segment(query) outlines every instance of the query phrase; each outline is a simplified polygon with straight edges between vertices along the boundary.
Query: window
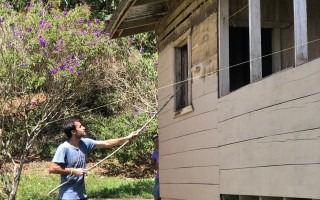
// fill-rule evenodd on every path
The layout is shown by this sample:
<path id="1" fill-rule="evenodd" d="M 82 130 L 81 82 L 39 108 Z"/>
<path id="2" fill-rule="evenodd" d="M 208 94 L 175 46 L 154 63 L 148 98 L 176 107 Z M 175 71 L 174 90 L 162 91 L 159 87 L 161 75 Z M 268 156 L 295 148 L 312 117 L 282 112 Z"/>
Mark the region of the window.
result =
<path id="1" fill-rule="evenodd" d="M 292 1 L 294 0 L 219 0 L 219 95 L 223 96 L 246 85 L 257 81 L 272 74 L 288 68 L 298 66 L 305 63 L 309 60 L 308 56 L 314 58 L 320 57 L 319 49 L 320 43 L 317 39 L 320 32 L 315 27 L 316 21 L 311 16 L 317 17 L 319 12 L 315 12 L 316 5 L 320 5 L 320 1 L 310 0 Z M 313 46 L 306 41 L 312 34 L 314 41 Z M 315 50 L 310 55 L 307 48 Z M 310 25 L 307 33 L 306 21 Z M 307 3 L 313 6 L 307 10 Z M 311 17 L 307 21 L 307 16 Z"/>
<path id="2" fill-rule="evenodd" d="M 187 44 L 183 46 L 175 48 L 175 58 L 176 78 L 176 90 L 178 90 L 176 94 L 176 99 L 175 103 L 176 111 L 179 110 L 183 109 L 185 107 L 189 104 L 188 99 L 188 46 Z"/>
<path id="3" fill-rule="evenodd" d="M 179 115 L 184 114 L 190 111 L 191 99 L 191 78 L 190 80 L 191 74 L 191 46 L 190 48 L 191 40 L 190 31 L 188 31 L 183 35 L 175 42 L 174 53 L 175 54 L 174 61 L 175 84 L 174 91 L 176 91 L 175 100 L 175 116 Z"/>

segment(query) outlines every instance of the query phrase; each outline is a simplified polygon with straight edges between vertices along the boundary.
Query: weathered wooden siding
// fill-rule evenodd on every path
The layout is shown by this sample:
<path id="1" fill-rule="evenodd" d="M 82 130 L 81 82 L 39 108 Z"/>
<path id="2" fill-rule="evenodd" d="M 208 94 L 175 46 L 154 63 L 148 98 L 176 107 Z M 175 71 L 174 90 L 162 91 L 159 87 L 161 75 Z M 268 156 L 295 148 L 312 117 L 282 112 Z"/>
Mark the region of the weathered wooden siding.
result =
<path id="1" fill-rule="evenodd" d="M 203 77 L 193 77 L 192 86 L 192 100 L 193 112 L 178 117 L 174 117 L 174 104 L 172 100 L 159 115 L 160 165 L 160 180 L 161 196 L 163 200 L 191 199 L 196 200 L 220 199 L 220 194 L 251 195 L 263 196 L 307 198 L 320 199 L 320 177 L 320 159 L 319 155 L 320 145 L 320 121 L 317 117 L 320 109 L 320 59 L 295 68 L 287 69 L 242 88 L 223 97 L 218 99 L 217 56 L 217 1 L 196 0 L 172 1 L 171 12 L 158 24 L 159 46 L 158 88 L 159 108 L 164 104 L 173 93 L 174 75 L 174 43 L 186 30 L 191 30 L 192 66 L 200 66 L 205 69 Z M 288 8 L 293 8 L 292 0 L 263 0 L 262 25 L 271 22 L 281 27 L 281 49 L 288 49 L 281 53 L 282 68 L 288 68 L 294 66 L 294 59 L 293 12 Z M 319 19 L 308 23 L 309 36 L 315 39 L 320 37 L 319 29 L 316 25 Z M 247 1 L 235 0 L 229 0 L 236 3 L 232 4 L 230 14 L 246 6 Z M 313 46 L 309 44 L 309 51 L 314 50 L 311 57 L 316 58 L 320 56 L 320 49 L 315 42 Z M 242 22 L 248 20 L 248 14 L 239 14 L 234 21 Z M 316 0 L 308 1 L 308 7 L 317 4 Z M 319 13 L 314 12 L 311 16 L 318 17 Z M 277 15 L 269 16 L 274 11 Z"/>
<path id="2" fill-rule="evenodd" d="M 159 76 L 159 108 L 165 103 L 174 91 L 172 84 L 174 83 L 174 44 L 185 31 L 190 30 L 191 38 L 191 46 L 192 52 L 191 57 L 192 67 L 200 65 L 202 68 L 202 74 L 193 74 L 193 77 L 204 75 L 192 81 L 192 104 L 194 111 L 185 115 L 174 117 L 174 104 L 172 100 L 159 116 L 160 164 L 160 178 L 161 196 L 163 200 L 182 199 L 192 199 L 196 200 L 219 199 L 219 178 L 218 155 L 217 143 L 213 143 L 215 135 L 217 135 L 217 78 L 216 74 L 217 66 L 217 13 L 212 11 L 216 6 L 217 1 L 196 0 L 198 1 L 183 1 L 172 2 L 172 5 L 176 5 L 178 9 L 173 9 L 171 13 L 159 24 L 160 39 L 159 66 L 158 70 Z M 207 102 L 213 102 L 208 105 Z"/>
<path id="3" fill-rule="evenodd" d="M 314 61 L 298 67 L 284 71 L 250 85 L 219 99 L 218 110 L 218 134 L 216 138 L 219 142 L 220 190 L 221 194 L 231 194 L 287 197 L 310 198 L 319 199 L 320 195 L 317 188 L 320 188 L 320 179 L 314 177 L 320 177 L 320 159 L 319 155 L 320 145 L 320 120 L 316 117 L 320 110 L 320 59 Z"/>

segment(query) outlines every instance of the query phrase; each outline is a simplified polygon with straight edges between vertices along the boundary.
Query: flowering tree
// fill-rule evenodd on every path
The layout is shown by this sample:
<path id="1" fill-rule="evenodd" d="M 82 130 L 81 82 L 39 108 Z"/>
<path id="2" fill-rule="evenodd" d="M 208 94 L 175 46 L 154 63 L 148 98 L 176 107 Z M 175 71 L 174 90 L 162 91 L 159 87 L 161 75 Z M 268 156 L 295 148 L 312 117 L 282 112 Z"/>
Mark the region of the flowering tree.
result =
<path id="1" fill-rule="evenodd" d="M 0 181 L 3 186 L 0 192 L 0 197 L 8 197 L 8 199 L 15 199 L 23 166 L 30 151 L 34 145 L 35 140 L 40 134 L 50 132 L 50 125 L 64 118 L 84 111 L 82 106 L 101 109 L 105 108 L 110 110 L 125 109 L 134 105 L 139 108 L 143 107 L 147 110 L 154 110 L 156 101 L 155 94 L 156 71 L 153 67 L 153 58 L 143 62 L 144 49 L 140 46 L 140 52 L 132 45 L 134 38 L 127 38 L 116 41 L 110 40 L 108 33 L 104 32 L 104 23 L 98 19 L 90 19 L 90 8 L 85 5 L 76 7 L 68 11 L 60 11 L 58 1 L 53 1 L 46 4 L 32 1 L 25 7 L 24 12 L 16 12 L 8 2 L 3 2 L 0 9 L 0 124 Z"/>

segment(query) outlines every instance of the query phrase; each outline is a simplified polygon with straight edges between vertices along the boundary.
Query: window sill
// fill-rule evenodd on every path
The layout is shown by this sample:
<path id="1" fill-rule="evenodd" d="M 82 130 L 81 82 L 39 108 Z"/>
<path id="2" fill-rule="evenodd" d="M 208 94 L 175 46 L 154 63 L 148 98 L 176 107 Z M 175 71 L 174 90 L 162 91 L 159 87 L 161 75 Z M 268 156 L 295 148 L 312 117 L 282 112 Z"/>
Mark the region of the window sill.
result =
<path id="1" fill-rule="evenodd" d="M 190 106 L 185 107 L 178 111 L 174 112 L 174 118 L 184 115 L 188 113 L 193 112 L 193 108 L 192 105 L 188 105 Z"/>

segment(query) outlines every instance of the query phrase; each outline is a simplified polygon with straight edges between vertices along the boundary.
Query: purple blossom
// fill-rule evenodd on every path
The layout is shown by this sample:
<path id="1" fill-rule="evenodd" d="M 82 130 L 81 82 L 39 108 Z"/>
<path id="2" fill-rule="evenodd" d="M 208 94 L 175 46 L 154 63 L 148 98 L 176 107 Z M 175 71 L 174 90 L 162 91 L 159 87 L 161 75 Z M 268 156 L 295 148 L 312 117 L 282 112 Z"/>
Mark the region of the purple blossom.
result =
<path id="1" fill-rule="evenodd" d="M 2 17 L 0 17 L 0 22 L 1 24 L 4 20 L 4 18 Z"/>
<path id="2" fill-rule="evenodd" d="M 87 33 L 86 30 L 83 30 L 82 33 L 84 35 Z"/>
<path id="3" fill-rule="evenodd" d="M 93 34 L 97 37 L 101 37 L 99 36 L 102 34 L 98 33 Z"/>
<path id="4" fill-rule="evenodd" d="M 47 29 L 51 29 L 52 27 L 51 23 L 50 25 L 49 23 L 46 27 Z"/>
<path id="5" fill-rule="evenodd" d="M 149 117 L 153 117 L 155 115 L 151 112 L 149 112 Z"/>
<path id="6" fill-rule="evenodd" d="M 66 58 L 66 63 L 70 63 L 70 58 Z"/>
<path id="7" fill-rule="evenodd" d="M 130 39 L 130 43 L 133 43 L 135 40 L 135 38 L 133 37 L 131 38 Z"/>
<path id="8" fill-rule="evenodd" d="M 35 102 L 34 101 L 30 101 L 30 106 L 33 107 L 35 106 Z"/>
<path id="9" fill-rule="evenodd" d="M 54 8 L 53 4 L 51 3 L 50 2 L 48 8 L 50 9 Z"/>
<path id="10" fill-rule="evenodd" d="M 30 28 L 26 28 L 28 29 L 25 31 L 30 32 L 32 31 L 32 27 L 28 27 Z"/>
<path id="11" fill-rule="evenodd" d="M 158 66 L 158 61 L 155 61 L 154 64 L 154 66 Z"/>
<path id="12" fill-rule="evenodd" d="M 75 59 L 75 56 L 73 55 L 72 54 L 71 59 Z"/>
<path id="13" fill-rule="evenodd" d="M 29 5 L 28 7 L 27 5 L 25 8 L 26 9 L 24 10 L 28 12 L 30 9 Z"/>
<path id="14" fill-rule="evenodd" d="M 78 76 L 81 76 L 83 74 L 82 71 L 80 71 L 76 72 L 77 77 Z"/>
<path id="15" fill-rule="evenodd" d="M 43 26 L 46 24 L 46 21 L 43 19 L 40 20 L 40 25 Z"/>
<path id="16" fill-rule="evenodd" d="M 46 47 L 47 45 L 46 41 L 41 37 L 43 36 L 40 36 L 39 39 L 39 41 L 42 46 L 42 47 Z"/>
<path id="17" fill-rule="evenodd" d="M 79 62 L 76 60 L 74 63 L 75 66 L 79 66 Z"/>
<path id="18" fill-rule="evenodd" d="M 78 24 L 82 24 L 83 23 L 83 19 L 81 18 L 78 20 Z"/>
<path id="19" fill-rule="evenodd" d="M 68 11 L 63 11 L 63 16 L 66 16 L 68 13 Z"/>
<path id="20" fill-rule="evenodd" d="M 70 69 L 69 67 L 69 72 L 72 73 L 75 71 L 73 67 L 71 67 Z"/>
<path id="21" fill-rule="evenodd" d="M 5 2 L 2 7 L 5 8 L 7 8 L 11 5 L 7 2 Z"/>
<path id="22" fill-rule="evenodd" d="M 58 67 L 60 68 L 58 69 L 62 70 L 66 69 L 66 65 L 62 65 Z"/>
<path id="23" fill-rule="evenodd" d="M 109 41 L 110 46 L 113 42 L 113 40 L 109 40 Z"/>
<path id="24" fill-rule="evenodd" d="M 96 23 L 100 25 L 101 21 L 100 23 L 100 19 L 96 19 Z"/>
<path id="25" fill-rule="evenodd" d="M 104 36 L 109 37 L 110 35 L 110 33 L 108 32 L 104 34 L 106 35 Z"/>
<path id="26" fill-rule="evenodd" d="M 61 49 L 60 46 L 56 46 L 55 50 L 58 51 L 62 50 Z"/>
<path id="27" fill-rule="evenodd" d="M 51 74 L 53 75 L 57 73 L 57 70 L 55 69 L 51 69 L 50 71 L 50 75 Z"/>
<path id="28" fill-rule="evenodd" d="M 144 51 L 144 48 L 142 46 L 139 51 L 141 53 L 145 52 Z"/>

